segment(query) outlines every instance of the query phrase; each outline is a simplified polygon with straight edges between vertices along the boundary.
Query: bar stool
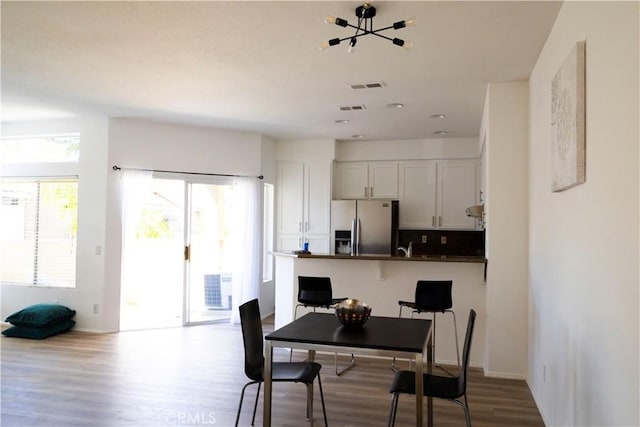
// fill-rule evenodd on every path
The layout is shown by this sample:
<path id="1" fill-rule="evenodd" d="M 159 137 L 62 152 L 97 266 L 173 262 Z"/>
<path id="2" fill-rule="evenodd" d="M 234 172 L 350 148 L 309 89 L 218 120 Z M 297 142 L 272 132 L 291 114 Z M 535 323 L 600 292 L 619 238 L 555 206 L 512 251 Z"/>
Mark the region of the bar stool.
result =
<path id="1" fill-rule="evenodd" d="M 331 309 L 337 304 L 347 299 L 347 297 L 337 298 L 333 298 L 330 278 L 328 277 L 298 276 L 298 294 L 297 299 L 298 303 L 295 307 L 294 312 L 294 321 L 297 317 L 297 312 L 299 307 L 311 307 L 315 313 L 317 308 Z M 335 371 L 336 375 L 340 375 L 355 365 L 354 355 L 352 353 L 350 364 L 340 371 L 338 369 L 337 353 L 335 353 Z M 292 359 L 292 351 L 290 354 L 290 362 Z"/>
<path id="2" fill-rule="evenodd" d="M 411 302 L 399 300 L 398 303 L 400 307 L 399 312 L 401 318 L 403 306 L 411 309 L 411 319 L 415 313 L 431 313 L 433 316 L 433 326 L 432 349 L 433 359 L 435 362 L 436 318 L 436 313 L 450 313 L 453 315 L 455 339 L 457 359 L 457 366 L 460 367 L 460 360 L 456 318 L 455 313 L 452 309 L 452 280 L 439 281 L 427 280 L 418 280 L 415 292 L 415 301 Z M 392 369 L 397 370 L 394 357 L 392 365 Z"/>

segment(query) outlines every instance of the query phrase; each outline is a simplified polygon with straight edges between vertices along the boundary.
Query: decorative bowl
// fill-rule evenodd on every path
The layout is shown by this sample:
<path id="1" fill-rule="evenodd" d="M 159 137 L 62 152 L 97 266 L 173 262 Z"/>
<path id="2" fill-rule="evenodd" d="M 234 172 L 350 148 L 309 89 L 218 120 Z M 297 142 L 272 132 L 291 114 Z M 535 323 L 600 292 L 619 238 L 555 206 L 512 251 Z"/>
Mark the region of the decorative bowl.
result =
<path id="1" fill-rule="evenodd" d="M 352 328 L 361 327 L 367 322 L 371 312 L 371 307 L 367 304 L 359 300 L 349 298 L 335 305 L 335 314 L 343 326 Z"/>

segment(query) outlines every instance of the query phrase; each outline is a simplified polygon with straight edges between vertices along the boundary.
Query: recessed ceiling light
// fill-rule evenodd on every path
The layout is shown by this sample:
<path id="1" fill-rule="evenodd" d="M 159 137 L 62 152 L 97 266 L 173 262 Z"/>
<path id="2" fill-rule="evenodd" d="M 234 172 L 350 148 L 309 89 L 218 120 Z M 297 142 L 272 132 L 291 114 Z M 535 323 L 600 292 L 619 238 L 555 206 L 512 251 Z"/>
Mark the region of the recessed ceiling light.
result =
<path id="1" fill-rule="evenodd" d="M 448 131 L 442 130 L 438 130 L 440 131 L 435 131 L 434 134 L 439 135 L 444 135 L 448 134 Z"/>
<path id="2" fill-rule="evenodd" d="M 357 134 L 355 135 L 350 136 L 353 138 L 359 139 L 364 137 L 363 135 Z"/>
<path id="3" fill-rule="evenodd" d="M 442 119 L 446 118 L 446 115 L 444 114 L 434 114 L 429 117 L 431 118 L 438 119 Z"/>
<path id="4" fill-rule="evenodd" d="M 404 106 L 404 104 L 400 103 L 390 103 L 386 105 L 386 107 L 392 109 L 396 109 L 403 108 Z"/>
<path id="5" fill-rule="evenodd" d="M 340 120 L 335 120 L 335 123 L 341 124 L 345 124 L 349 123 L 349 120 L 345 120 L 344 119 Z"/>

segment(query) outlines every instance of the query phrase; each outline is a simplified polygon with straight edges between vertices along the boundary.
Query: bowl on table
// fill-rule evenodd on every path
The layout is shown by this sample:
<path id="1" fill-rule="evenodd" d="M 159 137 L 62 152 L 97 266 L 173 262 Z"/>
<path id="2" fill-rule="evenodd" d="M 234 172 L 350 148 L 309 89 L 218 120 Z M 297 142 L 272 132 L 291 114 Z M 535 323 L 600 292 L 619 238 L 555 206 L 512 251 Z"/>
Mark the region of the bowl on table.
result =
<path id="1" fill-rule="evenodd" d="M 371 312 L 371 307 L 367 304 L 359 300 L 349 298 L 335 305 L 335 314 L 343 326 L 353 328 L 362 327 L 367 321 Z"/>

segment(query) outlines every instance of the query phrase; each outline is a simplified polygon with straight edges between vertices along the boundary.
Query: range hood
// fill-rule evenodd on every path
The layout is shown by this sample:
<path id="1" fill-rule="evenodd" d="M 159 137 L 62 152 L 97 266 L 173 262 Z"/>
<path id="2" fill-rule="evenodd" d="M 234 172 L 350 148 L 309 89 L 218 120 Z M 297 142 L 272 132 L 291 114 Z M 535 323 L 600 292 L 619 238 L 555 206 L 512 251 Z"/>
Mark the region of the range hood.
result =
<path id="1" fill-rule="evenodd" d="M 466 212 L 467 216 L 475 218 L 482 220 L 483 219 L 484 209 L 484 205 L 482 204 L 480 205 L 475 205 L 470 207 L 466 209 Z"/>

